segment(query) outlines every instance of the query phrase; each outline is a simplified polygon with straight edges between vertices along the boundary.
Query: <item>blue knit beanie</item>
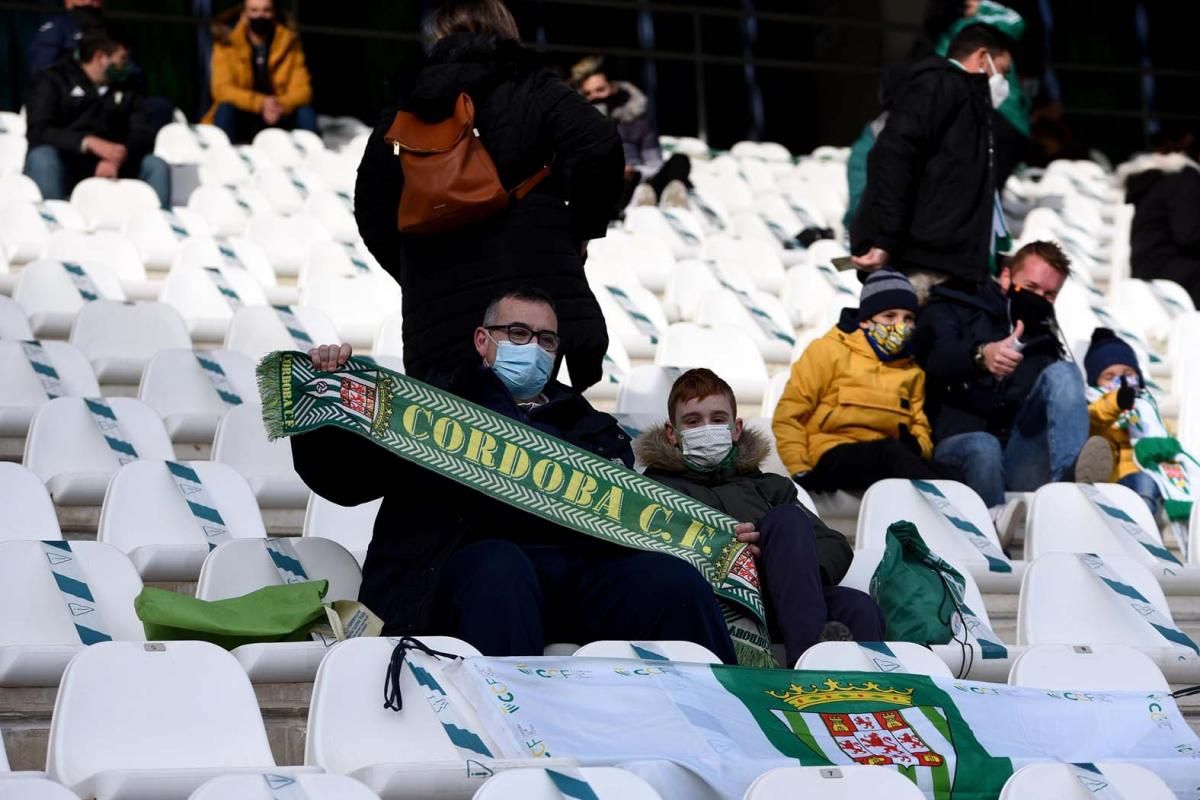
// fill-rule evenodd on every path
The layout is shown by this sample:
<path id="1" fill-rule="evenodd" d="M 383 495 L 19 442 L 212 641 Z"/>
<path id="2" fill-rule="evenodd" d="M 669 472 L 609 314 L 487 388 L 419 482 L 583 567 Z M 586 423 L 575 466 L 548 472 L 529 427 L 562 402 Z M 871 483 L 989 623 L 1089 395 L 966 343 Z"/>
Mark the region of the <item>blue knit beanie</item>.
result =
<path id="1" fill-rule="evenodd" d="M 1103 371 L 1114 364 L 1123 364 L 1133 367 L 1141 378 L 1142 374 L 1136 355 L 1132 347 L 1116 335 L 1110 328 L 1096 328 L 1084 359 L 1084 366 L 1088 385 L 1096 386 L 1100 375 Z"/>
<path id="2" fill-rule="evenodd" d="M 916 292 L 908 278 L 901 273 L 891 269 L 880 269 L 867 275 L 860 296 L 860 303 L 858 311 L 858 321 L 867 320 L 881 312 L 892 309 L 905 309 L 916 313 L 918 305 Z"/>

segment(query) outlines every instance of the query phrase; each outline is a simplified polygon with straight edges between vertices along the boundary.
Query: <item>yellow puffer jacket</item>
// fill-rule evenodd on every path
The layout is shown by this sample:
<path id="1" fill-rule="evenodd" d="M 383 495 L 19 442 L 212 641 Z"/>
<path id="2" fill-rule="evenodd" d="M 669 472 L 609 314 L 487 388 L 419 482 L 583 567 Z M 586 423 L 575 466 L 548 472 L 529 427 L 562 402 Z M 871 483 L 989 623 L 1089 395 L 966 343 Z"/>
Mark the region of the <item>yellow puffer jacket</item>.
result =
<path id="1" fill-rule="evenodd" d="M 1114 482 L 1139 470 L 1134 458 L 1133 448 L 1128 432 L 1114 425 L 1123 413 L 1117 404 L 1117 392 L 1112 390 L 1090 404 L 1088 408 L 1090 425 L 1090 435 L 1101 435 L 1112 444 L 1115 452 L 1119 452 L 1110 481 Z"/>
<path id="2" fill-rule="evenodd" d="M 791 369 L 791 376 L 774 414 L 772 427 L 780 456 L 791 474 L 810 472 L 823 454 L 837 445 L 899 437 L 899 425 L 906 425 L 919 442 L 924 457 L 929 458 L 933 449 L 930 427 L 923 409 L 925 374 L 909 357 L 885 363 L 879 359 L 861 330 L 846 331 L 836 326 L 823 337 L 811 343 Z"/>
<path id="3" fill-rule="evenodd" d="M 261 113 L 265 96 L 253 90 L 252 48 L 247 37 L 247 22 L 242 17 L 232 29 L 219 30 L 213 44 L 211 67 L 211 92 L 214 103 L 201 122 L 212 124 L 218 104 L 229 103 L 244 112 Z M 289 113 L 312 102 L 312 92 L 309 75 L 299 37 L 292 29 L 283 24 L 277 24 L 268 55 L 268 67 L 275 96 Z"/>

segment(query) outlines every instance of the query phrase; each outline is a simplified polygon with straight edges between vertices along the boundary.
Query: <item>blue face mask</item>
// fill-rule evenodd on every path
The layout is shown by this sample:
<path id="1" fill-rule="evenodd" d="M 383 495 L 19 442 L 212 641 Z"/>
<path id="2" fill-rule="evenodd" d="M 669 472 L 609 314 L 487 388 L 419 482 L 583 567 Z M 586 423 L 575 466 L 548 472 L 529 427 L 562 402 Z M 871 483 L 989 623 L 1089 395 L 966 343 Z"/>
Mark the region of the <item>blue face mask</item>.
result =
<path id="1" fill-rule="evenodd" d="M 543 349 L 534 341 L 519 346 L 508 341 L 499 341 L 497 345 L 497 353 L 492 369 L 516 400 L 530 399 L 540 393 L 547 382 L 554 363 L 554 356 Z"/>

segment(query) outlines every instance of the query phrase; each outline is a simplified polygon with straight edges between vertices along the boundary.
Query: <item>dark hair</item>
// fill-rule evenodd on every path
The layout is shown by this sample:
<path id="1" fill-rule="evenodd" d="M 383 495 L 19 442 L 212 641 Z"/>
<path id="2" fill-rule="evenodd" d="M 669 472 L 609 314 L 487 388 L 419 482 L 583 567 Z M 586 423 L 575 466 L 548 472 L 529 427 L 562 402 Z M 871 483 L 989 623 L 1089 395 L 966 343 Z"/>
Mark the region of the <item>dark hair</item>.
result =
<path id="1" fill-rule="evenodd" d="M 1007 264 L 1010 274 L 1015 274 L 1027 256 L 1037 256 L 1044 260 L 1056 271 L 1065 277 L 1070 277 L 1070 258 L 1058 243 L 1051 241 L 1034 241 L 1023 246 L 1012 255 Z"/>
<path id="2" fill-rule="evenodd" d="M 673 426 L 675 422 L 677 404 L 695 399 L 702 399 L 719 393 L 729 400 L 733 414 L 737 415 L 737 404 L 735 395 L 730 385 L 708 368 L 695 368 L 684 372 L 673 384 L 668 397 L 668 418 Z"/>
<path id="3" fill-rule="evenodd" d="M 453 33 L 471 33 L 487 35 L 503 40 L 519 40 L 519 29 L 515 20 L 502 0 L 444 0 L 441 5 L 427 16 L 422 27 L 422 32 L 427 48 Z"/>
<path id="4" fill-rule="evenodd" d="M 985 48 L 993 58 L 1005 52 L 1010 53 L 1014 50 L 1015 43 L 1011 38 L 987 24 L 975 23 L 964 28 L 950 41 L 947 52 L 947 57 L 958 60 L 971 54 L 980 48 Z"/>
<path id="5" fill-rule="evenodd" d="M 81 63 L 90 63 L 97 52 L 111 55 L 123 48 L 127 48 L 127 42 L 122 32 L 110 26 L 103 28 L 93 28 L 85 31 L 79 40 L 77 50 L 78 58 Z"/>
<path id="6" fill-rule="evenodd" d="M 497 310 L 500 303 L 506 300 L 515 300 L 546 305 L 557 315 L 557 311 L 554 301 L 548 293 L 536 287 L 520 287 L 506 291 L 492 299 L 487 306 L 483 319 L 484 326 L 494 323 Z"/>

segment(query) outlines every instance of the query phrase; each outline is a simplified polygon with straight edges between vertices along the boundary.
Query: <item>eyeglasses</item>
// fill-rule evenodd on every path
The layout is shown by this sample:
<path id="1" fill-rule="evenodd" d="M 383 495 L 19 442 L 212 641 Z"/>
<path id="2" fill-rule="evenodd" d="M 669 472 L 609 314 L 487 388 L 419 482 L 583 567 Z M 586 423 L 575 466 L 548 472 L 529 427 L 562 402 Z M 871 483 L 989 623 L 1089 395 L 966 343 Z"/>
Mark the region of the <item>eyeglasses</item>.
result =
<path id="1" fill-rule="evenodd" d="M 507 325 L 497 325 L 485 326 L 485 330 L 492 331 L 502 330 L 506 333 L 509 341 L 516 345 L 524 345 L 530 343 L 535 337 L 540 348 L 548 352 L 553 353 L 557 351 L 560 344 L 560 339 L 556 332 L 546 330 L 535 331 L 523 324 L 511 324 Z"/>

